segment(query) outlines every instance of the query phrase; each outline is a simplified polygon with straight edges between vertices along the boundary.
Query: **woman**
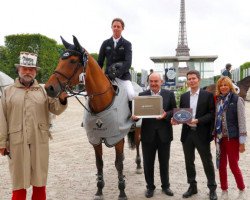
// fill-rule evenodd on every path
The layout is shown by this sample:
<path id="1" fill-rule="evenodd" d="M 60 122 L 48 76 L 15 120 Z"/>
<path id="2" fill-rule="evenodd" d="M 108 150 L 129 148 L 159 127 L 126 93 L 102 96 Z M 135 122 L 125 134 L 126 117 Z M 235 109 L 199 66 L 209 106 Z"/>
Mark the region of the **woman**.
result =
<path id="1" fill-rule="evenodd" d="M 245 187 L 242 174 L 238 164 L 239 158 L 239 152 L 242 153 L 245 151 L 245 145 L 247 133 L 246 129 L 245 108 L 243 99 L 237 95 L 231 79 L 223 76 L 218 81 L 216 85 L 216 109 L 215 128 L 214 132 L 216 141 L 216 163 L 219 170 L 220 181 L 221 185 L 223 199 L 228 197 L 227 162 L 229 160 L 229 165 L 232 172 L 236 181 L 237 186 L 239 190 L 239 195 L 244 197 L 245 193 L 244 191 Z"/>

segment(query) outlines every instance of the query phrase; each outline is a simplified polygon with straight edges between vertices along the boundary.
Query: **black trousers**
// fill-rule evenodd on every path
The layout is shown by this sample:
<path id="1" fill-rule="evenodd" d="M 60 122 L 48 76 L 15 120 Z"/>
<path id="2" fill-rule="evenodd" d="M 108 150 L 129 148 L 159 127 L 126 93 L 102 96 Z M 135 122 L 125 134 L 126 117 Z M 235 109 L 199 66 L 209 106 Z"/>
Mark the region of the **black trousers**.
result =
<path id="1" fill-rule="evenodd" d="M 160 172 L 161 181 L 162 185 L 161 184 L 162 189 L 165 189 L 170 187 L 169 178 L 169 168 L 170 148 L 171 142 L 167 142 L 165 143 L 161 142 L 160 138 L 159 138 L 158 134 L 155 134 L 155 137 L 152 142 L 148 143 L 142 142 L 143 163 L 144 169 L 144 173 L 147 186 L 147 189 L 155 190 L 154 179 L 154 166 L 156 153 L 158 150 L 158 158 L 159 162 Z"/>
<path id="2" fill-rule="evenodd" d="M 185 159 L 186 170 L 187 176 L 187 180 L 189 184 L 196 184 L 196 171 L 194 162 L 195 160 L 195 148 L 196 148 L 200 156 L 207 179 L 207 184 L 208 188 L 212 191 L 215 191 L 217 186 L 215 179 L 215 174 L 214 167 L 211 154 L 210 143 L 202 143 L 197 133 L 197 131 L 190 130 L 188 134 L 188 136 L 183 144 L 183 148 Z"/>

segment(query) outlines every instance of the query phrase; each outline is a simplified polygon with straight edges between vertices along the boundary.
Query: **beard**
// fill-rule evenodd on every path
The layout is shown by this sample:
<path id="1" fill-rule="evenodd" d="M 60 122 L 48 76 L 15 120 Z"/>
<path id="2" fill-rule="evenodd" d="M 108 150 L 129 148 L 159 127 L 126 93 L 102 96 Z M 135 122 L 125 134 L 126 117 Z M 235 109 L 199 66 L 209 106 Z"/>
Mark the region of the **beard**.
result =
<path id="1" fill-rule="evenodd" d="M 20 80 L 23 84 L 27 86 L 28 85 L 29 85 L 34 81 L 34 77 L 30 75 L 25 74 L 27 75 L 23 75 L 19 74 Z"/>

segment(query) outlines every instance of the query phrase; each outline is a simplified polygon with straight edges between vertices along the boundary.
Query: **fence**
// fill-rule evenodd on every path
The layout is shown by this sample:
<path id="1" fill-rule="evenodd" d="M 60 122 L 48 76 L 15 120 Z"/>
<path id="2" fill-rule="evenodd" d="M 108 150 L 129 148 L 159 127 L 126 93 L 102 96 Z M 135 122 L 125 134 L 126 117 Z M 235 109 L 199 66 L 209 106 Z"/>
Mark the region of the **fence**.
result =
<path id="1" fill-rule="evenodd" d="M 131 79 L 132 81 L 137 83 L 137 72 L 133 70 L 129 70 L 131 75 Z"/>
<path id="2" fill-rule="evenodd" d="M 236 82 L 240 81 L 241 80 L 240 77 L 240 68 L 235 68 L 237 69 L 232 70 L 232 79 Z M 248 76 L 250 76 L 250 68 L 246 69 L 244 69 L 242 73 L 242 78 L 244 78 Z"/>

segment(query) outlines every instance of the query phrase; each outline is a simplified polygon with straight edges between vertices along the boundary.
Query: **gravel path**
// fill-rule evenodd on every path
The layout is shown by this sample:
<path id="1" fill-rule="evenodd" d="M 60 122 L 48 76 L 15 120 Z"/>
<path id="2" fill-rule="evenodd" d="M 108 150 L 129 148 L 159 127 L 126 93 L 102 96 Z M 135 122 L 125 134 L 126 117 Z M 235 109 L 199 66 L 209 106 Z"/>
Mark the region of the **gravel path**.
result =
<path id="1" fill-rule="evenodd" d="M 96 175 L 95 159 L 93 147 L 89 143 L 84 129 L 80 126 L 83 115 L 83 107 L 72 97 L 69 102 L 69 108 L 61 115 L 56 117 L 52 130 L 53 139 L 50 143 L 50 160 L 49 175 L 47 187 L 47 200 L 91 200 L 96 191 Z M 174 192 L 174 197 L 169 197 L 161 193 L 161 185 L 159 176 L 158 161 L 156 158 L 155 175 L 155 179 L 156 189 L 155 194 L 152 200 L 158 200 L 167 199 L 178 200 L 182 199 L 182 194 L 187 190 L 188 186 L 186 182 L 186 176 L 184 162 L 184 157 L 180 140 L 180 130 L 181 126 L 174 126 L 174 140 L 171 146 L 170 171 L 170 178 L 171 188 Z M 144 175 L 135 173 L 136 166 L 135 161 L 136 151 L 128 148 L 126 137 L 125 150 L 124 173 L 126 177 L 126 192 L 129 199 L 134 200 L 140 200 L 144 199 L 145 184 Z M 103 192 L 106 200 L 117 199 L 119 192 L 117 186 L 117 173 L 114 165 L 115 159 L 115 153 L 114 148 L 110 148 L 104 147 L 104 172 L 105 186 Z M 0 156 L 0 166 L 1 170 L 0 177 L 0 200 L 11 200 L 11 186 L 7 158 Z M 208 199 L 208 190 L 206 186 L 206 180 L 198 153 L 196 152 L 197 157 L 196 162 L 198 189 L 198 194 L 193 196 L 190 200 L 204 200 Z M 250 143 L 248 138 L 245 154 L 241 154 L 240 160 L 240 164 L 246 184 L 246 191 L 250 199 L 250 150 L 249 152 Z M 234 178 L 229 170 L 229 191 L 230 199 L 235 199 L 238 194 Z M 250 134 L 250 102 L 246 102 L 246 109 L 248 126 L 248 134 Z M 216 177 L 218 185 L 218 197 L 221 193 L 218 178 L 218 171 L 216 171 Z M 215 155 L 214 143 L 211 144 L 213 155 Z M 28 189 L 28 196 L 30 200 L 31 189 Z"/>

